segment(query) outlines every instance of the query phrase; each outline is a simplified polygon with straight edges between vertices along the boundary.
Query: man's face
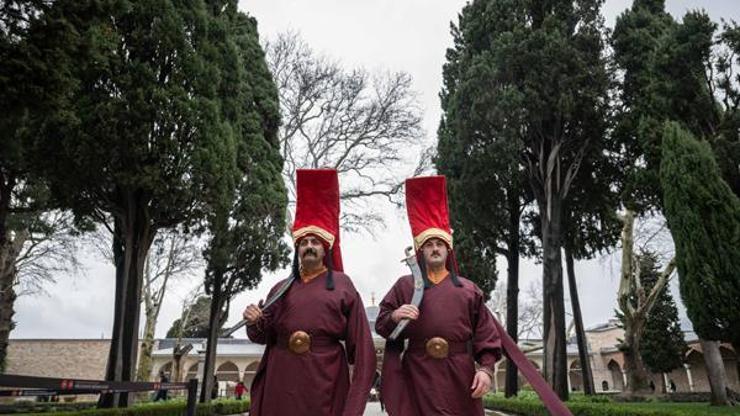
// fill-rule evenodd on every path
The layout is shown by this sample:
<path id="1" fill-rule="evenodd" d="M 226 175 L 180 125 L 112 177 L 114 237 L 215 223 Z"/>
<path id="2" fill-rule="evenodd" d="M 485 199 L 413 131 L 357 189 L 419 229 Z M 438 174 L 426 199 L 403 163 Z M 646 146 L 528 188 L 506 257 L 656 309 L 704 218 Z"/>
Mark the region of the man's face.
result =
<path id="1" fill-rule="evenodd" d="M 324 247 L 320 239 L 312 235 L 309 235 L 299 240 L 297 248 L 301 264 L 305 267 L 313 268 L 322 263 L 325 255 Z"/>
<path id="2" fill-rule="evenodd" d="M 448 249 L 446 244 L 440 238 L 430 238 L 422 246 L 422 252 L 427 265 L 430 268 L 444 267 L 445 266 L 448 254 Z"/>

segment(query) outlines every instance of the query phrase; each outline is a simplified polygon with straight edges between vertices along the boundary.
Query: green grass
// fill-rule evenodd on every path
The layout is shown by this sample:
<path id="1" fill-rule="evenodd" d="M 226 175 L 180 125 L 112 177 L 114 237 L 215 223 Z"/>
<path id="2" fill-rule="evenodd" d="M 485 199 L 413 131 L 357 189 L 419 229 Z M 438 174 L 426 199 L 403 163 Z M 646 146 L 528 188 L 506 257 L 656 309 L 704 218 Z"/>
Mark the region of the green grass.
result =
<path id="1" fill-rule="evenodd" d="M 740 415 L 740 407 L 721 407 L 711 406 L 707 403 L 682 403 L 660 402 L 646 402 L 644 403 L 620 403 L 620 405 L 629 408 L 635 408 L 649 410 L 659 410 L 676 412 L 679 414 L 704 415 Z"/>
<path id="2" fill-rule="evenodd" d="M 706 403 L 682 403 L 655 401 L 626 403 L 618 403 L 605 396 L 596 396 L 592 397 L 575 394 L 567 404 L 575 416 L 685 416 L 740 415 L 740 407 L 714 407 Z M 484 399 L 484 403 L 487 408 L 521 415 L 536 416 L 547 416 L 548 414 L 538 397 L 530 392 L 524 392 L 521 397 L 506 399 L 500 394 L 489 394 Z"/>

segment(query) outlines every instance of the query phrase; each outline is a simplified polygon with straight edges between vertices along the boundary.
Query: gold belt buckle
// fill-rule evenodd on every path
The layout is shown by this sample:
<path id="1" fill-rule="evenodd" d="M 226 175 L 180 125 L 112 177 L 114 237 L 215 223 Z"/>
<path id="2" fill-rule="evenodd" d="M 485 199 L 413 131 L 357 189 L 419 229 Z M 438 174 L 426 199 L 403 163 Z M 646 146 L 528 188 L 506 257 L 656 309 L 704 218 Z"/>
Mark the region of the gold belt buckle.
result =
<path id="1" fill-rule="evenodd" d="M 288 347 L 291 352 L 298 354 L 302 354 L 309 351 L 311 343 L 311 338 L 309 334 L 304 331 L 299 330 L 292 333 L 289 339 Z"/>
<path id="2" fill-rule="evenodd" d="M 447 357 L 449 353 L 449 345 L 447 341 L 443 338 L 439 337 L 433 337 L 426 342 L 426 351 L 428 355 L 436 359 L 443 359 Z"/>

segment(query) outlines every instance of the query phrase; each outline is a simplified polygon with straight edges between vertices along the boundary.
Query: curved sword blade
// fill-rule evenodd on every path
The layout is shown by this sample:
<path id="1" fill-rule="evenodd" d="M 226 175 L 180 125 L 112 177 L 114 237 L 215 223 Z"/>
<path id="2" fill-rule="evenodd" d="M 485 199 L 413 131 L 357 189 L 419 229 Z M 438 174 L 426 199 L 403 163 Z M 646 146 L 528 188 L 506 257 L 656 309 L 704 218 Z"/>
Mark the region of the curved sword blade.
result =
<path id="1" fill-rule="evenodd" d="M 407 257 L 403 260 L 411 270 L 414 282 L 414 290 L 411 301 L 411 304 L 419 307 L 423 297 L 424 291 L 424 280 L 419 266 L 416 257 L 415 253 L 412 247 L 407 247 L 405 251 Z M 409 319 L 402 319 L 397 325 L 393 332 L 389 336 L 389 340 L 395 340 L 409 323 Z"/>

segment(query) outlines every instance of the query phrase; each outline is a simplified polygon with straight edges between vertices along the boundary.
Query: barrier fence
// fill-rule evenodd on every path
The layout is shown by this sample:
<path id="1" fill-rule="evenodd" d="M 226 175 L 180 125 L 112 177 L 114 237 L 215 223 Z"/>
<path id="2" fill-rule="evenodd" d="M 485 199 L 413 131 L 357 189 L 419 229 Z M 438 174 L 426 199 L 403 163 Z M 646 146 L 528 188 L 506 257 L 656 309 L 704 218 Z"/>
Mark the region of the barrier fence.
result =
<path id="1" fill-rule="evenodd" d="M 197 387 L 198 383 L 195 378 L 186 383 L 133 382 L 121 381 L 110 381 L 51 378 L 3 374 L 0 378 L 0 397 L 10 397 L 46 396 L 88 394 L 123 393 L 168 390 L 187 390 L 187 403 L 185 412 L 186 416 L 195 416 Z"/>

